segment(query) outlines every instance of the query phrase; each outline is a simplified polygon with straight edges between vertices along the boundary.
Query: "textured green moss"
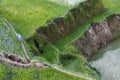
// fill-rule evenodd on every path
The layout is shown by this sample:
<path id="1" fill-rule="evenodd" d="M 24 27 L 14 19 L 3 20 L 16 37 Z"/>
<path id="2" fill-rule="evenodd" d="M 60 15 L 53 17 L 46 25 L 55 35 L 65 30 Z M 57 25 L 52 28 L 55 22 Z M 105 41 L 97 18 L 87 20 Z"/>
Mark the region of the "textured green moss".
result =
<path id="1" fill-rule="evenodd" d="M 26 68 L 18 67 L 11 66 L 6 64 L 0 63 L 0 71 L 3 73 L 0 73 L 0 80 L 68 80 L 66 79 L 73 80 L 86 80 L 86 79 L 75 77 L 61 72 L 54 69 L 50 67 L 51 68 L 38 68 L 32 67 L 34 68 L 30 67 Z"/>
<path id="2" fill-rule="evenodd" d="M 46 45 L 44 48 L 44 51 L 42 55 L 41 56 L 43 57 L 49 62 L 53 64 L 57 63 L 58 65 L 59 61 L 59 52 L 55 47 L 55 46 L 48 44 L 50 45 Z"/>
<path id="3" fill-rule="evenodd" d="M 38 0 L 34 1 L 30 0 L 29 1 L 27 0 L 19 0 L 21 1 L 17 0 L 16 1 L 12 0 L 0 0 L 0 17 L 4 17 L 9 20 L 8 21 L 12 23 L 12 25 L 14 25 L 15 30 L 20 33 L 25 37 L 29 36 L 30 34 L 34 33 L 34 29 L 39 26 L 41 26 L 45 24 L 47 19 L 53 18 L 54 17 L 59 16 L 63 14 L 65 10 L 67 10 L 68 7 L 67 7 L 63 5 L 59 5 L 56 3 L 54 3 L 48 0 Z"/>

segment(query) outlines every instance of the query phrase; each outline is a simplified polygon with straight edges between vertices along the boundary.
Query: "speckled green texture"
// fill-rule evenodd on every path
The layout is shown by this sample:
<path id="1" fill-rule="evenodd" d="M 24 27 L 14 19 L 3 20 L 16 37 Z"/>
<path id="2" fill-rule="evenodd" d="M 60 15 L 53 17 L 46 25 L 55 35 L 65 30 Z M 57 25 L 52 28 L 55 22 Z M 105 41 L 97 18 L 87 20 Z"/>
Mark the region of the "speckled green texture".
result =
<path id="1" fill-rule="evenodd" d="M 2 63 L 0 63 L 0 80 L 68 80 L 66 79 L 73 80 L 85 80 L 87 79 L 80 78 L 65 74 L 54 69 L 50 67 L 51 68 L 33 68 L 35 67 L 31 68 L 33 67 L 23 68 L 19 67 L 15 67 Z"/>
<path id="2" fill-rule="evenodd" d="M 47 0 L 34 0 L 36 1 L 32 0 L 0 0 L 0 17 L 4 17 L 14 26 L 15 30 L 23 35 L 23 37 L 26 37 L 32 34 L 34 31 L 36 27 L 41 26 L 45 24 L 47 19 L 49 19 L 59 16 L 63 15 L 65 11 L 66 11 L 68 7 L 61 5 L 59 5 L 56 3 L 51 2 Z"/>

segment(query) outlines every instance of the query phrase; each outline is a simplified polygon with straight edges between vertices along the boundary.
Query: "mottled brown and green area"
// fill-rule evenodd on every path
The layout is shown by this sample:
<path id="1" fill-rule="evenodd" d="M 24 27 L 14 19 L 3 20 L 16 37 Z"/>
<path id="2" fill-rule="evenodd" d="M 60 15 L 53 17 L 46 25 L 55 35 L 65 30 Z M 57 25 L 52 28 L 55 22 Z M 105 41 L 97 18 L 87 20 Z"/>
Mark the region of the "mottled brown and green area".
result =
<path id="1" fill-rule="evenodd" d="M 35 33 L 31 37 L 27 39 L 27 41 L 30 45 L 33 50 L 33 51 L 37 52 L 41 52 L 42 51 L 45 44 L 50 43 L 55 43 L 62 38 L 68 35 L 73 32 L 75 28 L 76 28 L 87 21 L 87 20 L 100 13 L 104 11 L 105 9 L 101 0 L 95 0 L 97 1 L 91 0 L 86 1 L 81 3 L 77 6 L 73 8 L 68 10 L 69 11 L 64 14 L 66 15 L 50 20 L 50 22 L 45 25 L 47 26 L 44 26 L 37 28 Z"/>
<path id="2" fill-rule="evenodd" d="M 79 76 L 83 75 L 83 77 L 87 76 L 96 80 L 99 80 L 97 75 L 96 72 L 89 67 L 87 62 L 85 58 L 80 54 L 79 56 L 78 54 L 78 50 L 74 47 L 72 43 L 78 39 L 79 39 L 89 26 L 87 26 L 93 22 L 99 22 L 109 15 L 118 12 L 120 12 L 120 2 L 119 0 L 88 0 L 89 3 L 89 1 L 93 1 L 93 3 L 84 5 L 86 4 L 79 5 L 80 8 L 77 8 L 78 4 L 73 8 L 69 9 L 70 11 L 63 17 L 63 15 L 68 8 L 68 5 L 62 5 L 60 2 L 59 4 L 51 2 L 51 0 L 0 0 L 0 17 L 5 17 L 13 26 L 18 33 L 21 33 L 24 38 L 30 36 L 35 36 L 28 39 L 29 44 L 31 47 L 30 51 L 32 50 L 34 54 L 39 52 L 39 54 L 32 56 L 32 54 L 28 54 L 30 55 L 32 59 L 39 60 L 45 62 L 46 62 L 52 65 L 55 64 L 54 66 L 67 71 L 72 71 L 69 73 L 77 73 L 81 74 Z M 7 65 L 9 64 L 0 63 L 0 80 L 52 80 L 84 80 L 86 79 L 75 77 L 77 76 L 72 76 L 68 74 L 62 72 L 56 69 L 53 69 L 53 67 L 45 68 L 41 68 L 31 67 L 25 68 L 13 66 Z M 6 33 L 4 37 L 4 35 L 0 35 L 0 42 L 3 41 L 1 45 L 0 43 L 0 48 L 9 52 L 10 51 L 17 52 L 20 56 L 22 51 L 19 47 L 19 45 L 15 37 L 8 32 L 10 31 L 6 29 L 6 26 L 1 25 L 3 23 L 0 19 L 0 25 L 3 27 L 0 27 L 0 30 L 2 34 Z M 48 26 L 52 26 L 47 28 L 45 27 L 46 20 L 51 24 L 46 25 Z M 101 13 L 95 14 L 100 11 L 99 10 L 103 9 L 100 7 L 102 6 L 104 11 Z M 101 5 L 97 5 L 97 1 L 98 2 L 100 1 Z M 37 28 L 35 34 L 33 34 L 35 29 L 36 28 Z M 52 25 L 49 21 L 50 20 L 52 20 Z M 10 41 L 5 42 L 8 38 Z M 41 26 L 42 28 L 38 28 L 36 27 Z M 28 47 L 25 48 L 29 51 Z M 104 10 L 104 6 L 106 9 L 108 10 Z M 42 25 L 45 25 L 43 29 Z M 53 23 L 54 21 L 55 23 L 54 25 Z M 44 34 L 43 36 L 40 34 Z M 51 44 L 51 42 L 53 43 L 55 44 Z M 55 0 L 58 1 L 60 0 Z M 77 14 L 80 13 L 79 15 Z"/>
<path id="3" fill-rule="evenodd" d="M 62 80 L 60 79 L 65 80 L 67 79 L 72 80 L 86 80 L 86 79 L 73 76 L 70 75 L 57 70 L 51 67 L 47 68 L 43 68 L 31 67 L 24 68 L 24 67 L 13 66 L 6 63 L 4 63 L 0 61 L 0 80 L 51 80 L 49 79 L 56 80 Z M 21 48 L 14 34 L 12 34 L 12 33 L 8 26 L 6 26 L 3 22 L 1 18 L 0 21 L 0 33 L 3 35 L 0 35 L 0 50 L 4 50 L 11 53 L 16 53 L 16 54 L 21 56 L 24 57 L 23 53 L 22 52 Z M 2 58 L 1 54 L 0 56 L 0 60 Z M 32 54 L 29 54 L 29 56 L 32 56 Z M 51 60 L 52 58 L 54 56 L 51 56 Z"/>
<path id="4" fill-rule="evenodd" d="M 93 55 L 97 53 L 99 49 L 104 48 L 106 46 L 112 41 L 120 37 L 120 33 L 119 35 L 120 29 L 120 15 L 119 13 L 117 14 L 113 14 L 107 17 L 106 19 L 99 22 L 93 23 L 89 25 L 89 27 L 80 38 L 75 41 L 75 45 L 78 50 L 80 53 L 80 54 L 84 55 L 87 59 L 90 59 Z"/>

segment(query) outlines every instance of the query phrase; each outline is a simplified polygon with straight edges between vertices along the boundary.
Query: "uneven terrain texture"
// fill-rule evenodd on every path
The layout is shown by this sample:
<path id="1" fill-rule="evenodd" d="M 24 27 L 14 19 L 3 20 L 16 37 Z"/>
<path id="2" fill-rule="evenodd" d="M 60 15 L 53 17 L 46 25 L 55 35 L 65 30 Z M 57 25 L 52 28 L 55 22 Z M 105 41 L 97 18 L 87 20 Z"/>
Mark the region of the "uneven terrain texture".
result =
<path id="1" fill-rule="evenodd" d="M 97 22 L 103 20 L 108 16 L 114 13 L 120 12 L 120 1 L 118 0 L 92 0 L 96 2 L 98 1 L 102 1 L 105 8 L 106 8 L 103 12 L 99 13 L 99 11 L 97 15 L 91 16 L 88 12 L 85 16 L 89 17 L 91 18 L 85 20 L 84 22 L 79 25 L 80 24 L 77 24 L 77 28 L 73 30 L 72 31 L 73 27 L 71 28 L 72 32 L 70 32 L 65 36 L 58 40 L 53 44 L 52 45 L 50 41 L 41 49 L 43 50 L 39 49 L 40 54 L 34 49 L 36 46 L 41 47 L 35 40 L 35 45 L 30 48 L 26 43 L 25 43 L 27 51 L 29 52 L 29 57 L 30 55 L 31 59 L 36 59 L 51 64 L 52 66 L 48 68 L 40 68 L 32 67 L 24 68 L 12 66 L 9 65 L 1 62 L 0 65 L 0 80 L 68 80 L 66 79 L 73 80 L 92 80 L 90 79 L 100 80 L 97 78 L 99 78 L 96 74 L 96 72 L 89 68 L 88 64 L 86 60 L 81 54 L 79 56 L 77 49 L 73 46 L 73 42 L 80 38 L 83 34 L 88 28 L 90 23 L 93 22 Z M 51 21 L 48 20 L 54 20 L 52 19 L 59 17 L 57 16 L 62 16 L 67 12 L 66 10 L 74 6 L 72 6 L 65 4 L 66 5 L 61 5 L 53 1 L 53 2 L 46 0 L 0 0 L 0 18 L 4 18 L 4 17 L 13 25 L 15 29 L 18 33 L 22 34 L 23 38 L 27 38 L 33 34 L 38 26 L 42 26 Z M 0 19 L 0 50 L 4 50 L 6 51 L 15 53 L 24 56 L 18 42 L 15 37 L 9 29 L 8 26 L 3 23 L 2 19 Z M 73 18 L 70 18 L 72 21 L 68 20 L 69 23 L 74 21 Z M 51 39 L 55 37 L 53 36 L 52 35 Z M 98 6 L 94 3 L 98 8 L 100 6 Z M 31 53 L 32 50 L 34 50 L 32 54 Z M 63 36 L 62 33 L 60 37 Z M 60 26 L 61 30 L 63 29 Z M 53 35 L 57 35 L 55 34 L 50 34 Z M 95 9 L 94 6 L 93 9 Z M 75 17 L 78 15 L 74 16 Z"/>
<path id="2" fill-rule="evenodd" d="M 75 46 L 77 46 L 77 48 L 81 54 L 82 54 L 87 58 L 89 58 L 94 54 L 101 48 L 103 48 L 107 45 L 112 41 L 119 37 L 120 37 L 119 30 L 120 32 L 120 14 L 113 14 L 109 16 L 104 20 L 103 21 L 90 24 L 89 28 L 85 32 L 79 39 L 75 41 Z"/>

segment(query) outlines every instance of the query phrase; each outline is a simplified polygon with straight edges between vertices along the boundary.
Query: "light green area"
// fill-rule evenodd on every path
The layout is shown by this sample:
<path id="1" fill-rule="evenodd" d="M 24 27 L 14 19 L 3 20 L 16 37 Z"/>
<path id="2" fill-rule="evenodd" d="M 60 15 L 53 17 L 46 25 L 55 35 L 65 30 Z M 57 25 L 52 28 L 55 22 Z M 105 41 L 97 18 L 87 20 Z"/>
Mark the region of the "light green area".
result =
<path id="1" fill-rule="evenodd" d="M 40 56 L 44 57 L 48 62 L 55 64 L 55 63 L 59 63 L 59 52 L 53 45 L 47 44 L 49 45 L 45 46 L 43 55 Z M 49 50 L 49 54 L 48 52 Z"/>
<path id="2" fill-rule="evenodd" d="M 66 79 L 71 80 L 85 80 L 87 79 L 80 78 L 65 74 L 61 72 L 50 67 L 51 68 L 31 68 L 33 67 L 26 68 L 14 67 L 6 64 L 0 63 L 0 80 L 68 80 Z"/>
<path id="3" fill-rule="evenodd" d="M 57 3 L 53 3 L 47 0 L 0 0 L 0 17 L 4 17 L 9 21 L 10 21 L 16 30 L 16 31 L 20 33 L 25 37 L 26 37 L 33 33 L 35 28 L 39 26 L 45 25 L 47 19 L 55 18 L 55 17 L 63 15 L 64 13 L 67 9 L 67 7 L 62 5 L 58 5 Z"/>
<path id="4" fill-rule="evenodd" d="M 118 12 L 120 12 L 120 7 L 119 9 L 120 5 L 120 1 L 118 0 L 102 0 L 104 5 L 106 5 L 104 6 L 113 12 L 113 13 Z"/>

